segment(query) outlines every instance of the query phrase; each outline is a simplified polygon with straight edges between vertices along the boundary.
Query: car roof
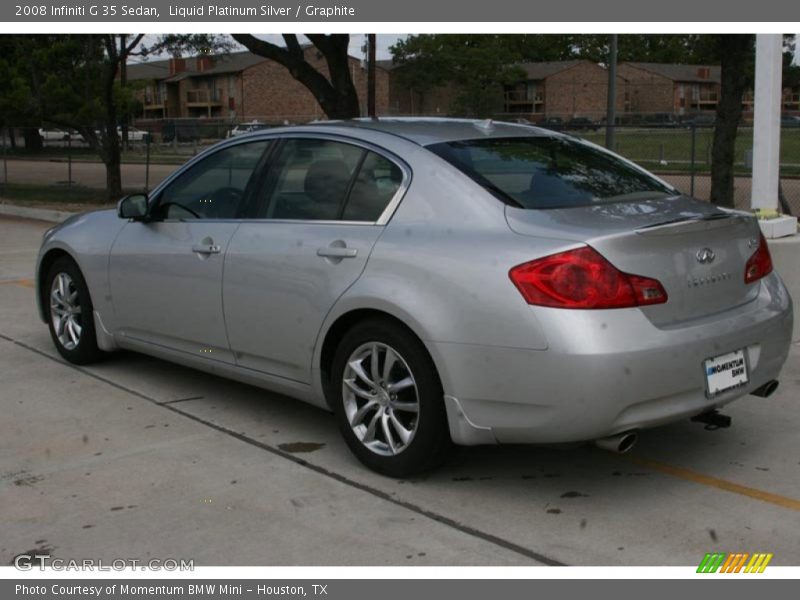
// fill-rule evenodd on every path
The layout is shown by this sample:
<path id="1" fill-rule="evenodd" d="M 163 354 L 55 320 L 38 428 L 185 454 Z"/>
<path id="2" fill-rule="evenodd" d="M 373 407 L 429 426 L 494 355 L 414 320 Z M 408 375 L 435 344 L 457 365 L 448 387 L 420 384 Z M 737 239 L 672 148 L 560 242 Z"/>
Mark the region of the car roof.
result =
<path id="1" fill-rule="evenodd" d="M 306 126 L 332 127 L 376 131 L 398 136 L 423 146 L 452 141 L 485 138 L 548 136 L 559 135 L 549 130 L 529 125 L 490 120 L 410 117 L 382 117 L 380 118 L 367 118 L 338 121 L 315 122 Z"/>

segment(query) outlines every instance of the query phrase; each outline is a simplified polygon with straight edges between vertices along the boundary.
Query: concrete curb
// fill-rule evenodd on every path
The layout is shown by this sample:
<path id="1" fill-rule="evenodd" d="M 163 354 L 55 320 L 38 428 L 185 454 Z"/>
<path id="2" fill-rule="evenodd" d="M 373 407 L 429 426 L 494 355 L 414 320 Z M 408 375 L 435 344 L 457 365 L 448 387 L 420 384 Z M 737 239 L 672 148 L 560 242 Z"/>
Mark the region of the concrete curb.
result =
<path id="1" fill-rule="evenodd" d="M 78 213 L 48 209 L 37 208 L 10 204 L 0 200 L 0 215 L 19 217 L 56 223 L 62 222 L 71 216 Z"/>

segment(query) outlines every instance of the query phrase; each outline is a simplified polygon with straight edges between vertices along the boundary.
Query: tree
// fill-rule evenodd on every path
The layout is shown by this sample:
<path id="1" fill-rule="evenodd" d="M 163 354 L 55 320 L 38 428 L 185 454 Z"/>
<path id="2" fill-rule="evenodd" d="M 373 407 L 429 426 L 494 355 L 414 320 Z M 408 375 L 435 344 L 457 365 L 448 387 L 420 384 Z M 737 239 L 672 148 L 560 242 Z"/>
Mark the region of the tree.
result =
<path id="1" fill-rule="evenodd" d="M 176 52 L 182 48 L 191 51 L 209 51 L 216 46 L 216 36 L 200 35 L 164 35 L 150 48 L 139 46 L 145 35 L 78 35 L 2 36 L 4 60 L 0 62 L 0 76 L 11 83 L 0 95 L 0 122 L 17 116 L 26 124 L 36 125 L 49 124 L 77 132 L 98 155 L 106 167 L 106 187 L 109 200 L 116 200 L 122 193 L 121 168 L 121 146 L 118 128 L 127 122 L 135 106 L 132 89 L 119 75 L 130 57 L 137 54 L 143 56 L 164 51 Z"/>
<path id="2" fill-rule="evenodd" d="M 714 49 L 713 36 L 694 34 L 620 34 L 618 38 L 618 59 L 621 63 L 626 61 L 686 64 L 707 64 L 718 61 Z M 601 34 L 573 35 L 570 41 L 575 58 L 587 59 L 602 64 L 606 62 L 609 50 L 610 36 Z"/>
<path id="3" fill-rule="evenodd" d="M 13 132 L 16 128 L 22 129 L 26 149 L 35 151 L 42 149 L 42 139 L 38 132 L 41 121 L 36 105 L 32 98 L 28 74 L 24 62 L 19 59 L 28 54 L 30 47 L 30 40 L 17 38 L 13 36 L 0 36 L 0 79 L 5 83 L 0 93 L 0 125 L 7 129 L 13 146 L 14 137 Z"/>
<path id="4" fill-rule="evenodd" d="M 754 69 L 754 36 L 743 34 L 716 36 L 717 46 L 721 64 L 721 83 L 719 100 L 717 104 L 716 121 L 712 146 L 711 188 L 710 199 L 713 204 L 734 208 L 734 176 L 735 142 L 742 115 L 742 104 L 746 90 L 752 86 Z"/>
<path id="5" fill-rule="evenodd" d="M 608 58 L 609 35 L 522 34 L 504 35 L 482 35 L 425 34 L 407 37 L 391 47 L 398 78 L 404 86 L 423 94 L 443 84 L 454 84 L 462 101 L 473 102 L 492 94 L 496 97 L 503 84 L 511 82 L 520 74 L 512 68 L 519 63 L 587 59 L 602 65 Z M 620 35 L 619 40 L 619 60 L 691 63 L 702 62 L 707 55 L 708 36 L 694 35 Z"/>
<path id="6" fill-rule="evenodd" d="M 423 34 L 400 40 L 391 47 L 396 75 L 401 85 L 420 95 L 423 113 L 426 94 L 440 86 L 451 84 L 456 92 L 454 104 L 450 109 L 454 115 L 478 117 L 490 116 L 502 108 L 502 86 L 520 81 L 525 75 L 516 63 L 525 61 L 527 56 L 536 56 L 540 60 L 558 60 L 570 57 L 569 36 L 452 34 Z"/>
<path id="7" fill-rule="evenodd" d="M 348 50 L 350 36 L 346 34 L 305 34 L 309 41 L 321 54 L 325 59 L 328 69 L 327 75 L 319 71 L 306 60 L 305 49 L 295 34 L 283 34 L 285 48 L 249 34 L 234 34 L 233 38 L 253 53 L 274 61 L 286 68 L 293 77 L 313 94 L 322 109 L 330 119 L 342 119 L 357 118 L 361 115 L 358 97 L 351 75 Z"/>
<path id="8" fill-rule="evenodd" d="M 783 66 L 783 87 L 792 89 L 800 87 L 800 64 L 794 64 L 794 58 L 799 51 L 796 36 L 792 35 L 786 35 L 784 39 Z"/>
<path id="9" fill-rule="evenodd" d="M 49 124 L 77 132 L 101 158 L 106 168 L 106 183 L 109 200 L 121 196 L 120 151 L 117 127 L 130 102 L 130 95 L 120 88 L 117 78 L 120 63 L 125 60 L 143 36 L 134 36 L 128 45 L 118 46 L 116 35 L 45 35 L 41 36 L 10 36 L 5 41 L 11 52 L 16 77 L 11 88 L 2 95 L 7 102 L 26 97 L 24 109 L 16 113 L 29 123 Z"/>

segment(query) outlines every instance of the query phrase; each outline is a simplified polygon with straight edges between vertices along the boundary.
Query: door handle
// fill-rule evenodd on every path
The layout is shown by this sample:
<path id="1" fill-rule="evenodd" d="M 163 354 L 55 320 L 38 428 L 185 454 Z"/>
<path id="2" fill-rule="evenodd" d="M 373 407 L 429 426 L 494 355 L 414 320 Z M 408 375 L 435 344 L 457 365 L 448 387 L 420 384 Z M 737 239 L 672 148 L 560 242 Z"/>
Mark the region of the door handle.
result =
<path id="1" fill-rule="evenodd" d="M 317 251 L 317 256 L 329 258 L 335 258 L 339 259 L 348 258 L 353 258 L 357 256 L 358 250 L 354 248 L 330 246 L 329 247 L 319 248 Z"/>
<path id="2" fill-rule="evenodd" d="M 217 254 L 221 252 L 221 248 L 219 245 L 211 244 L 196 244 L 192 246 L 192 252 L 200 254 L 208 255 L 213 254 Z"/>

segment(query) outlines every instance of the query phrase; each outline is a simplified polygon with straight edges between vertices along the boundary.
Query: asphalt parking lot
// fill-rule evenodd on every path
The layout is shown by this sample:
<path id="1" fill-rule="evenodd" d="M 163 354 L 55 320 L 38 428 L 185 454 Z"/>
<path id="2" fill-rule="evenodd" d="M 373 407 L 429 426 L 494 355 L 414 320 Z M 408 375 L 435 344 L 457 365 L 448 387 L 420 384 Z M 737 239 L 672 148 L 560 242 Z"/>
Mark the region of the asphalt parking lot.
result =
<path id="1" fill-rule="evenodd" d="M 733 418 L 733 428 L 706 432 L 700 424 L 684 422 L 644 433 L 630 455 L 617 456 L 595 448 L 487 447 L 460 449 L 444 468 L 416 480 L 390 480 L 367 471 L 349 454 L 329 414 L 281 396 L 132 353 L 118 353 L 96 367 L 76 368 L 61 361 L 36 313 L 32 280 L 36 250 L 46 223 L 0 218 L 0 564 L 9 564 L 15 555 L 35 550 L 63 559 L 170 558 L 194 559 L 196 565 L 697 565 L 707 551 L 773 552 L 773 565 L 800 565 L 800 346 L 795 344 L 781 378 L 781 389 L 769 399 L 746 397 L 724 410 Z"/>

